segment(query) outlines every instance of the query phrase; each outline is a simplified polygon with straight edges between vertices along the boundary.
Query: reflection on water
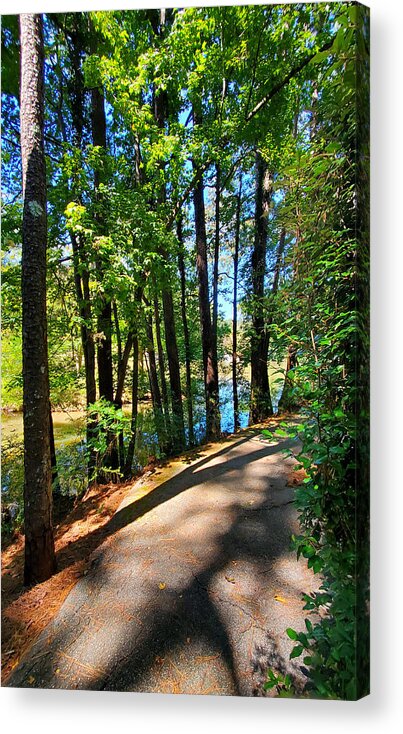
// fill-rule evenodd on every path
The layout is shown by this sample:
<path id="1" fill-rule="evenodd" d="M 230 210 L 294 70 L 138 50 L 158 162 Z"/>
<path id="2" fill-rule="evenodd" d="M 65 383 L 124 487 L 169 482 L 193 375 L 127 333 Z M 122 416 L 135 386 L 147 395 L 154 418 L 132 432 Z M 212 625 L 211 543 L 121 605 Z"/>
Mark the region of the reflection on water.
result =
<path id="1" fill-rule="evenodd" d="M 56 445 L 61 443 L 77 441 L 84 429 L 85 419 L 85 412 L 78 410 L 67 410 L 65 411 L 56 411 L 52 412 L 53 425 Z M 23 435 L 23 416 L 21 412 L 7 413 L 3 411 L 2 418 L 2 440 L 11 439 L 22 440 Z"/>
<path id="2" fill-rule="evenodd" d="M 85 430 L 85 412 L 77 410 L 56 411 L 52 414 L 56 447 L 70 443 L 75 443 L 83 438 Z M 231 380 L 222 380 L 219 385 L 220 399 L 221 429 L 223 433 L 230 433 L 234 431 L 233 394 Z M 140 440 L 140 444 L 153 446 L 157 441 L 150 402 L 146 401 L 139 404 L 138 435 L 144 434 L 144 442 Z M 194 415 L 195 431 L 198 441 L 203 440 L 205 425 L 204 392 L 203 385 L 200 380 L 195 386 L 194 393 Z M 21 440 L 23 435 L 23 426 L 22 413 L 12 413 L 8 414 L 3 412 L 2 419 L 2 440 L 10 439 Z M 240 428 L 248 426 L 249 412 L 250 385 L 247 379 L 239 379 L 238 388 Z M 276 413 L 282 388 L 271 385 L 273 409 Z M 124 412 L 129 418 L 131 413 L 131 405 L 124 405 Z"/>
<path id="3" fill-rule="evenodd" d="M 220 412 L 221 422 L 221 431 L 224 433 L 234 433 L 234 410 L 232 380 L 222 380 L 219 384 Z M 248 426 L 249 418 L 250 382 L 244 378 L 238 378 L 238 385 L 239 418 L 240 428 L 244 428 Z M 194 425 L 195 436 L 198 442 L 203 441 L 205 433 L 205 423 L 204 390 L 201 382 L 196 392 L 194 412 L 195 418 L 195 427 Z M 273 409 L 275 414 L 277 411 L 282 389 L 282 386 L 273 381 L 271 384 L 271 393 Z"/>

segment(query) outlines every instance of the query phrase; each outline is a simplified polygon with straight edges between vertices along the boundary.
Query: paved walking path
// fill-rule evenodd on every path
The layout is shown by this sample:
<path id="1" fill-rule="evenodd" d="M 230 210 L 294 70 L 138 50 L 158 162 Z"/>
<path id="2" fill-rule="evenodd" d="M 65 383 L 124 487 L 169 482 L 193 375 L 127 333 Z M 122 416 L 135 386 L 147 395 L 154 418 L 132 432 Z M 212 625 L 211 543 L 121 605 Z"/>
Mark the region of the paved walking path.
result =
<path id="1" fill-rule="evenodd" d="M 281 453 L 287 441 L 270 442 L 251 429 L 208 450 L 202 449 L 196 461 L 176 461 L 135 483 L 111 522 L 111 536 L 94 552 L 89 572 L 81 578 L 50 625 L 46 629 L 10 677 L 7 686 L 230 695 L 263 695 L 262 687 L 268 666 L 283 671 L 298 671 L 300 662 L 288 660 L 293 645 L 284 632 L 287 627 L 304 628 L 301 594 L 318 587 L 319 581 L 289 547 L 291 533 L 299 531 L 292 501 L 294 488 L 287 486 L 292 462 Z"/>

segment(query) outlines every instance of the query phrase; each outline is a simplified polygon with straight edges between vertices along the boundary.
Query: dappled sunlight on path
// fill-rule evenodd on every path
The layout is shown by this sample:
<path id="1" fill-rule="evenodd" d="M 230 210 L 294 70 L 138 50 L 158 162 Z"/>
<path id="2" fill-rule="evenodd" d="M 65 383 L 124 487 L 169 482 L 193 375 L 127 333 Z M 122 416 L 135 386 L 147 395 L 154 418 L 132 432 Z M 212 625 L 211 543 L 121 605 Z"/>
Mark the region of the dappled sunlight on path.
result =
<path id="1" fill-rule="evenodd" d="M 299 529 L 292 501 L 293 490 L 286 482 L 293 462 L 280 452 L 288 443 L 269 443 L 250 431 L 188 465 L 178 461 L 136 483 L 109 524 L 110 535 L 94 553 L 88 574 L 79 581 L 56 616 L 10 679 L 7 685 L 61 688 L 77 688 L 185 693 L 261 695 L 266 669 L 270 664 L 281 672 L 292 670 L 298 674 L 298 664 L 288 659 L 292 644 L 284 633 L 287 626 L 302 626 L 304 617 L 300 595 L 318 586 L 318 581 L 289 548 L 290 535 Z"/>

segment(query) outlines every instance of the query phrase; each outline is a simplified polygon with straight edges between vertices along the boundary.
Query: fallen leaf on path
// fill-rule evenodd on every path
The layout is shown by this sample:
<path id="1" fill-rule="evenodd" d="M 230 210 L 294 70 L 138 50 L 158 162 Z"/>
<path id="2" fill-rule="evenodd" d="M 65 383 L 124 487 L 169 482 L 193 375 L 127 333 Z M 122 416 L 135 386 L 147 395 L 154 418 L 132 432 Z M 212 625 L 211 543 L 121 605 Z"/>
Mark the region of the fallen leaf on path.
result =
<path id="1" fill-rule="evenodd" d="M 236 584 L 234 583 L 236 583 L 235 579 L 226 575 L 225 574 L 225 579 L 230 583 Z"/>
<path id="2" fill-rule="evenodd" d="M 286 599 L 281 596 L 276 594 L 274 597 L 275 600 L 282 603 L 286 604 L 288 603 Z"/>
<path id="3" fill-rule="evenodd" d="M 164 582 L 160 582 L 159 585 L 159 589 L 162 590 L 166 588 L 166 584 Z"/>
<path id="4" fill-rule="evenodd" d="M 35 677 L 31 675 L 32 676 L 29 676 L 27 680 L 28 684 L 30 684 L 30 685 L 34 683 L 35 679 Z"/>

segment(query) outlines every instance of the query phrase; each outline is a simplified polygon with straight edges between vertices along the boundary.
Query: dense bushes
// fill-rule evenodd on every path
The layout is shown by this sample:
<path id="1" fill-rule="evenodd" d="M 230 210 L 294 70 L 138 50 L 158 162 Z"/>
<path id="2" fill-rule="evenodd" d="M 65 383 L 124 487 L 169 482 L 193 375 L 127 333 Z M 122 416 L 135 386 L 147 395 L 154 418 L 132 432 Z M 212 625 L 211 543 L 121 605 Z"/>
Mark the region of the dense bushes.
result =
<path id="1" fill-rule="evenodd" d="M 318 85 L 326 77 L 327 84 L 317 99 L 309 153 L 301 148 L 298 162 L 289 169 L 287 216 L 297 234 L 297 242 L 289 258 L 289 266 L 295 275 L 282 291 L 283 324 L 279 319 L 277 333 L 280 343 L 296 345 L 298 359 L 289 389 L 292 400 L 301 407 L 301 422 L 296 429 L 302 444 L 298 467 L 308 474 L 296 493 L 296 504 L 300 514 L 302 533 L 293 539 L 295 549 L 323 579 L 320 592 L 304 597 L 306 612 L 318 612 L 302 631 L 288 630 L 288 635 L 296 643 L 291 657 L 302 658 L 304 671 L 307 677 L 306 692 L 321 697 L 355 699 L 367 693 L 369 682 L 369 392 L 369 343 L 368 108 L 369 88 L 367 8 L 353 6 L 340 21 L 344 49 L 318 78 Z M 278 678 L 272 670 L 267 686 L 286 691 L 292 689 L 292 681 Z"/>

